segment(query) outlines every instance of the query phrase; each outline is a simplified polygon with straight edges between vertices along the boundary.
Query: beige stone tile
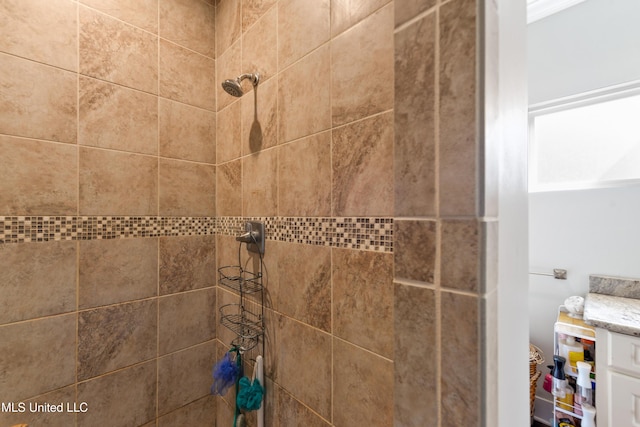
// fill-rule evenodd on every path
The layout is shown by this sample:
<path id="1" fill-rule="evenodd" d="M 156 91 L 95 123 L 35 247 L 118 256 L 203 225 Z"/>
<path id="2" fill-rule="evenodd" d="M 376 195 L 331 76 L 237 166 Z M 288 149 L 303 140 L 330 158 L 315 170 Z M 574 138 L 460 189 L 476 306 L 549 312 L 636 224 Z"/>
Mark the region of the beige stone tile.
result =
<path id="1" fill-rule="evenodd" d="M 277 3 L 277 0 L 242 0 L 242 32 L 244 33 L 270 9 Z"/>
<path id="2" fill-rule="evenodd" d="M 331 0 L 331 35 L 335 36 L 341 33 L 357 23 L 389 2 L 391 0 Z"/>
<path id="3" fill-rule="evenodd" d="M 3 83 L 3 89 L 0 93 L 0 133 L 12 135 L 72 143 L 76 143 L 77 115 L 77 78 L 76 74 L 27 60 L 0 53 L 0 79 Z"/>
<path id="4" fill-rule="evenodd" d="M 82 74 L 155 94 L 158 93 L 158 37 L 85 7 L 80 7 L 79 46 L 80 57 L 79 62 L 79 70 Z"/>
<path id="5" fill-rule="evenodd" d="M 3 391 L 3 401 L 8 402 L 12 401 L 16 402 L 75 383 L 76 339 L 76 314 L 68 314 L 60 316 L 50 317 L 32 321 L 13 324 L 0 327 L 0 366 L 12 368 L 8 369 L 3 368 L 3 374 L 0 378 L 0 387 Z"/>
<path id="6" fill-rule="evenodd" d="M 394 142 L 393 113 L 389 112 L 333 130 L 332 157 L 332 213 L 337 216 L 393 216 L 393 148 Z"/>
<path id="7" fill-rule="evenodd" d="M 214 308 L 216 304 L 216 296 L 215 287 L 191 292 L 174 294 L 159 299 L 159 351 L 161 355 L 214 339 L 216 334 L 216 317 Z"/>
<path id="8" fill-rule="evenodd" d="M 138 153 L 156 155 L 158 151 L 158 100 L 156 96 L 86 77 L 80 76 L 79 81 L 79 128 L 78 143 L 82 145 L 113 149 Z"/>
<path id="9" fill-rule="evenodd" d="M 142 425 L 155 418 L 157 393 L 156 384 L 156 362 L 152 361 L 78 384 L 78 401 L 87 403 L 89 411 L 77 415 L 77 427 L 101 427 L 105 425 L 105 420 L 109 420 L 109 425 L 127 426 Z"/>
<path id="10" fill-rule="evenodd" d="M 0 3 L 0 51 L 12 54 L 46 64 L 77 72 L 77 5 L 71 0 L 52 0 L 43 3 L 37 0 L 7 0 Z"/>
<path id="11" fill-rule="evenodd" d="M 331 94 L 332 120 L 334 127 L 393 108 L 394 68 L 393 15 L 393 4 L 384 7 L 362 21 L 351 29 L 331 41 Z"/>
<path id="12" fill-rule="evenodd" d="M 0 425 L 6 426 L 10 426 L 27 424 L 35 426 L 40 426 L 63 427 L 75 425 L 75 414 L 72 412 L 66 412 L 67 405 L 72 408 L 76 401 L 75 385 L 63 388 L 23 401 L 25 405 L 25 412 L 0 412 Z M 31 412 L 31 405 L 36 408 L 46 402 L 57 405 L 63 403 L 64 412 Z M 17 410 L 19 402 L 15 402 Z M 78 408 L 81 403 L 77 402 Z"/>
<path id="13" fill-rule="evenodd" d="M 395 216 L 434 216 L 436 212 L 435 108 L 435 43 L 436 31 L 435 14 L 430 14 L 395 34 L 395 91 L 394 116 L 395 144 L 394 148 Z"/>
<path id="14" fill-rule="evenodd" d="M 437 0 L 394 0 L 395 10 L 395 22 L 396 26 L 408 21 L 437 4 Z"/>
<path id="15" fill-rule="evenodd" d="M 232 160 L 238 159 L 241 155 L 242 151 L 242 123 L 241 102 L 235 102 L 217 113 L 216 142 L 216 154 L 218 164 Z M 232 97 L 225 94 L 223 96 Z"/>
<path id="16" fill-rule="evenodd" d="M 480 320 L 478 306 L 480 301 L 475 297 L 450 293 L 442 291 L 441 296 L 442 357 L 446 374 L 442 375 L 441 397 L 442 405 L 442 425 L 454 425 L 459 426 L 476 424 L 481 417 L 480 380 L 480 365 L 478 324 Z M 464 367 L 463 369 L 447 369 L 453 366 Z"/>
<path id="17" fill-rule="evenodd" d="M 177 44 L 195 51 L 212 58 L 215 58 L 215 7 L 204 2 L 187 0 L 162 0 L 159 5 L 160 32 L 160 36 Z"/>
<path id="18" fill-rule="evenodd" d="M 478 292 L 480 269 L 480 226 L 476 220 L 443 220 L 441 224 L 441 286 L 456 289 L 472 292 Z"/>
<path id="19" fill-rule="evenodd" d="M 162 98 L 159 99 L 159 148 L 161 156 L 207 163 L 216 163 L 216 113 Z"/>
<path id="20" fill-rule="evenodd" d="M 242 183 L 241 179 L 242 175 L 241 164 L 241 160 L 238 160 L 223 164 L 217 167 L 216 180 L 216 216 L 242 216 Z"/>
<path id="21" fill-rule="evenodd" d="M 286 70 L 280 72 L 278 76 L 278 116 L 279 144 L 331 128 L 331 122 L 330 77 L 330 50 L 328 45 L 324 45 Z"/>
<path id="22" fill-rule="evenodd" d="M 157 295 L 158 271 L 158 238 L 136 238 L 132 239 L 92 240 L 79 242 L 79 290 L 78 294 L 79 308 L 89 308 L 151 297 Z"/>
<path id="23" fill-rule="evenodd" d="M 230 315 L 239 314 L 239 308 L 240 299 L 238 294 L 231 291 L 225 287 L 218 287 L 217 294 L 217 303 L 216 317 L 217 315 L 216 323 L 222 326 L 217 329 L 217 339 L 224 343 L 224 348 L 219 358 L 231 347 L 231 342 L 237 338 L 237 334 L 233 331 L 220 323 L 223 314 L 219 311 L 224 307 L 224 316 Z M 228 396 L 230 402 L 234 402 L 235 397 Z"/>
<path id="24" fill-rule="evenodd" d="M 330 39 L 330 0 L 318 0 L 311 2 L 304 0 L 280 0 L 278 4 L 278 66 L 280 70 L 284 69 Z M 313 31 L 308 30 L 313 27 Z"/>
<path id="25" fill-rule="evenodd" d="M 427 283 L 434 283 L 435 278 L 436 260 L 436 225 L 435 221 L 425 220 L 399 220 L 394 221 L 394 265 L 395 271 L 393 276 L 397 279 L 407 279 L 419 281 Z"/>
<path id="26" fill-rule="evenodd" d="M 395 283 L 394 300 L 394 329 L 399 332 L 395 333 L 394 359 L 394 424 L 409 427 L 422 427 L 426 425 L 438 425 L 438 349 L 436 323 L 436 297 L 435 290 Z"/>
<path id="27" fill-rule="evenodd" d="M 158 171 L 158 162 L 156 158 L 143 155 L 114 152 L 91 148 L 80 147 L 79 194 L 79 211 L 81 215 L 157 215 L 158 185 L 157 181 Z"/>
<path id="28" fill-rule="evenodd" d="M 215 258 L 216 254 L 215 236 L 181 236 L 160 238 L 160 295 L 213 286 L 216 284 Z"/>
<path id="29" fill-rule="evenodd" d="M 163 357 L 158 360 L 158 414 L 165 414 L 186 404 L 210 394 L 210 387 L 212 383 L 211 370 L 215 362 L 215 343 L 212 341 L 177 352 Z"/>
<path id="30" fill-rule="evenodd" d="M 0 136 L 0 170 L 2 170 L 2 180 L 0 180 L 0 203 L 4 215 L 75 215 L 77 211 L 78 196 L 77 189 L 77 146 L 53 143 L 5 136 Z"/>
<path id="31" fill-rule="evenodd" d="M 136 302 L 83 311 L 78 314 L 78 380 L 84 380 L 156 357 L 157 348 L 158 310 L 156 299 Z"/>
<path id="32" fill-rule="evenodd" d="M 275 150 L 267 150 L 242 159 L 243 179 L 243 216 L 275 216 L 277 213 L 277 154 Z"/>
<path id="33" fill-rule="evenodd" d="M 333 387 L 333 424 L 345 426 L 352 425 L 364 425 L 374 427 L 386 427 L 393 425 L 393 384 L 394 380 L 393 362 L 370 353 L 339 339 L 334 339 Z"/>
<path id="34" fill-rule="evenodd" d="M 57 241 L 53 242 L 25 244 L 6 244 L 0 245 L 0 293 L 2 297 L 0 301 L 0 324 L 74 311 L 76 307 L 76 243 L 68 241 Z"/>
<path id="35" fill-rule="evenodd" d="M 159 92 L 160 96 L 215 112 L 216 101 L 215 82 L 215 60 L 186 49 L 167 41 L 160 39 L 160 75 Z"/>
<path id="36" fill-rule="evenodd" d="M 226 401 L 219 399 L 216 410 L 216 426 L 231 426 L 234 424 L 235 404 L 232 408 Z"/>
<path id="37" fill-rule="evenodd" d="M 242 155 L 246 155 L 251 153 L 255 153 L 261 150 L 275 146 L 278 142 L 277 123 L 278 125 L 277 114 L 278 86 L 277 79 L 271 79 L 263 83 L 262 79 L 257 88 L 241 98 L 242 114 Z"/>
<path id="38" fill-rule="evenodd" d="M 215 73 L 216 79 L 215 90 L 217 106 L 217 112 L 234 103 L 239 103 L 238 98 L 228 94 L 222 87 L 222 83 L 227 79 L 234 80 L 242 74 L 242 59 L 241 42 L 237 41 L 232 48 L 228 50 L 223 54 L 217 56 Z M 248 79 L 244 79 L 241 84 L 245 93 L 251 92 L 252 84 Z"/>
<path id="39" fill-rule="evenodd" d="M 215 216 L 215 165 L 200 164 L 183 161 L 166 159 L 160 159 L 159 188 L 159 209 L 160 215 L 177 216 Z"/>
<path id="40" fill-rule="evenodd" d="M 281 427 L 296 427 L 300 426 L 313 427 L 329 427 L 331 424 L 321 418 L 302 403 L 297 400 L 287 392 L 276 385 L 273 386 L 276 390 L 274 394 L 276 408 L 275 409 L 275 418 L 280 424 L 268 424 L 271 425 L 278 425 Z"/>
<path id="41" fill-rule="evenodd" d="M 358 251 L 333 248 L 332 253 L 333 264 L 332 269 L 333 295 L 333 331 L 334 335 L 390 359 L 393 358 L 394 331 L 393 324 L 394 315 L 393 290 L 393 255 L 366 251 Z"/>
<path id="42" fill-rule="evenodd" d="M 291 143 L 280 147 L 278 151 L 279 160 L 278 174 L 279 196 L 278 208 L 279 215 L 290 216 L 330 216 L 331 210 L 331 132 L 324 132 Z"/>
<path id="43" fill-rule="evenodd" d="M 277 363 L 278 383 L 296 399 L 302 402 L 325 419 L 330 419 L 331 413 L 331 364 L 331 336 L 314 328 L 285 317 L 279 317 L 277 321 L 278 325 L 277 347 L 279 350 Z"/>
<path id="44" fill-rule="evenodd" d="M 331 332 L 331 249 L 327 247 L 290 243 L 279 245 L 277 271 L 279 288 L 276 297 L 276 304 L 278 311 L 287 316 L 327 332 Z"/>
<path id="45" fill-rule="evenodd" d="M 258 72 L 260 75 L 260 83 L 261 83 L 276 75 L 278 70 L 278 20 L 277 8 L 274 7 L 266 13 L 243 35 L 242 48 L 242 68 L 243 72 L 254 73 Z"/>
<path id="46" fill-rule="evenodd" d="M 440 58 L 439 99 L 440 117 L 444 118 L 440 123 L 439 170 L 440 216 L 464 215 L 475 215 L 477 210 L 476 169 L 477 158 L 476 125 L 476 30 L 475 2 L 468 0 L 455 0 L 442 6 L 440 16 Z"/>
<path id="47" fill-rule="evenodd" d="M 241 0 L 224 0 L 217 2 L 215 26 L 216 50 L 216 57 L 220 57 L 228 49 L 241 37 L 242 29 Z"/>
<path id="48" fill-rule="evenodd" d="M 158 33 L 158 0 L 138 0 L 134 1 L 126 0 L 80 0 L 80 3 L 99 10 L 102 12 L 126 22 L 132 25 L 143 29 L 155 34 Z"/>
<path id="49" fill-rule="evenodd" d="M 207 396 L 185 406 L 158 419 L 158 427 L 191 426 L 209 426 L 216 417 L 216 401 L 212 396 Z"/>

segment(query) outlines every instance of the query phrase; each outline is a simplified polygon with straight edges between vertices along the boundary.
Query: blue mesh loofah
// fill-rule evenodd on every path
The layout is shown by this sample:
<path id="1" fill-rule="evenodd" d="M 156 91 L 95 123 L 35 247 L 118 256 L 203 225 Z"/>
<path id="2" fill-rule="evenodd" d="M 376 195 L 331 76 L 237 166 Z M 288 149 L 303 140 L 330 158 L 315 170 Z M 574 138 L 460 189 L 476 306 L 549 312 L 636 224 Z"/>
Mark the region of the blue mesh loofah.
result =
<path id="1" fill-rule="evenodd" d="M 261 405 L 264 389 L 257 378 L 253 378 L 253 383 L 248 377 L 242 377 L 239 382 L 240 389 L 236 398 L 236 402 L 239 407 L 244 410 L 251 411 L 259 409 Z"/>
<path id="2" fill-rule="evenodd" d="M 211 388 L 211 394 L 216 395 L 225 395 L 229 388 L 234 385 L 239 375 L 240 370 L 236 363 L 231 358 L 230 352 L 227 352 L 221 360 L 217 362 L 213 369 L 213 373 L 214 382 Z"/>

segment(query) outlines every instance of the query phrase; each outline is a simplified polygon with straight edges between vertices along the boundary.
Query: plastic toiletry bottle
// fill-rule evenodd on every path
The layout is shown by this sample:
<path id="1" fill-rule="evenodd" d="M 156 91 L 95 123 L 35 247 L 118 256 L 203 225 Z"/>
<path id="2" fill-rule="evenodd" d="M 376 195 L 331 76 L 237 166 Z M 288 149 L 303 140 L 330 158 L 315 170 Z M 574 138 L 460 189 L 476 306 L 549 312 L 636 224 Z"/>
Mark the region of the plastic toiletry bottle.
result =
<path id="1" fill-rule="evenodd" d="M 565 368 L 565 372 L 570 373 L 577 374 L 576 362 L 579 361 L 584 360 L 584 348 L 581 343 L 575 341 L 575 338 L 572 336 L 568 336 L 562 344 L 561 349 L 561 354 L 565 357 L 566 361 Z"/>
<path id="2" fill-rule="evenodd" d="M 581 427 L 596 427 L 595 418 L 596 412 L 596 408 L 590 404 L 582 402 L 582 407 L 583 416 L 582 420 Z"/>
<path id="3" fill-rule="evenodd" d="M 593 405 L 593 399 L 592 384 L 590 376 L 592 366 L 588 362 L 579 361 L 577 362 L 578 376 L 576 386 L 576 393 L 574 398 L 575 402 L 575 413 L 582 416 L 582 405 L 584 404 Z"/>

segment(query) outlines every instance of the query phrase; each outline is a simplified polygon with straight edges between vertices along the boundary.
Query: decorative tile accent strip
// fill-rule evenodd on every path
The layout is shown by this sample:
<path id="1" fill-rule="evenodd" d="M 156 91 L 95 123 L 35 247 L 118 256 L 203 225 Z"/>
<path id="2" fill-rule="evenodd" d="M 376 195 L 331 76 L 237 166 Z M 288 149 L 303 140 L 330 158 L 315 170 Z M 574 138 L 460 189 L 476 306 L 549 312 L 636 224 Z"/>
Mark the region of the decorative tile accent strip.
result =
<path id="1" fill-rule="evenodd" d="M 264 222 L 267 230 L 267 239 L 287 242 L 383 252 L 393 252 L 393 219 L 376 217 L 368 218 L 346 217 L 182 217 L 87 216 L 0 216 L 0 243 L 17 243 L 40 242 L 56 240 L 86 240 L 103 239 L 221 234 L 226 235 L 240 235 L 244 230 L 244 222 L 251 220 Z"/>

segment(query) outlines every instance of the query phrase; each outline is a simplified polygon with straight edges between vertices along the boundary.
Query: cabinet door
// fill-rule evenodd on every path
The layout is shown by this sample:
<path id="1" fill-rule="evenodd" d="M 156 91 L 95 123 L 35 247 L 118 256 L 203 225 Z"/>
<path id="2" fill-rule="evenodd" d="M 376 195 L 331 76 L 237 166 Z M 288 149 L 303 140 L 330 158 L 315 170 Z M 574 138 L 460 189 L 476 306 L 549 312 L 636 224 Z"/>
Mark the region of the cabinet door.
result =
<path id="1" fill-rule="evenodd" d="M 640 379 L 635 378 L 613 372 L 609 372 L 611 389 L 609 415 L 610 419 L 609 426 L 621 426 L 640 427 Z"/>

